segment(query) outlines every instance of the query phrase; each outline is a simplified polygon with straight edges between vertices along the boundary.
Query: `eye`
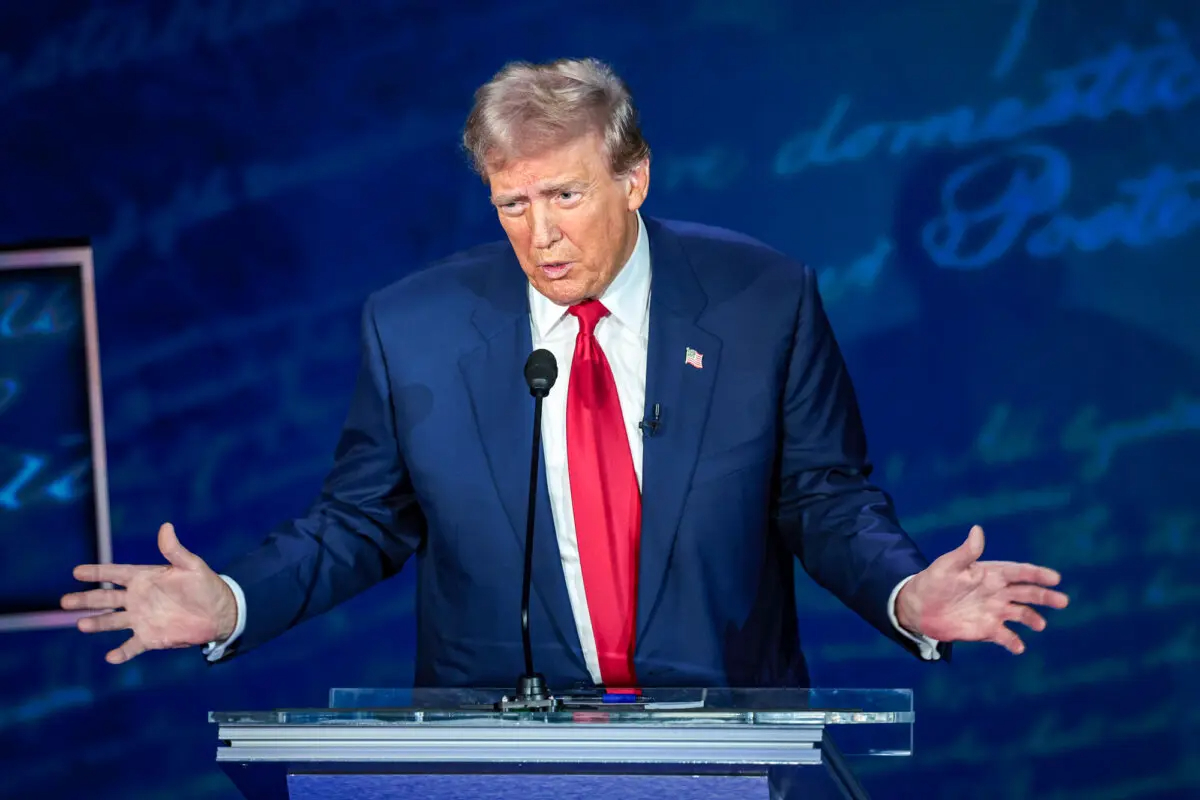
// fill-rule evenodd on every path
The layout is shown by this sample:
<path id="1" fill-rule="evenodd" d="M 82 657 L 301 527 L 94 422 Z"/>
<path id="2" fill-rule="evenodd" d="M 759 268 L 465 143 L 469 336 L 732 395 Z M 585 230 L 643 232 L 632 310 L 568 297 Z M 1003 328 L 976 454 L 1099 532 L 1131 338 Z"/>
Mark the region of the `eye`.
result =
<path id="1" fill-rule="evenodd" d="M 562 202 L 570 204 L 578 201 L 581 196 L 581 192 L 570 190 L 566 190 L 558 193 L 558 199 Z"/>
<path id="2" fill-rule="evenodd" d="M 510 216 L 518 216 L 524 211 L 524 203 L 520 201 L 511 201 L 497 206 L 501 213 Z"/>

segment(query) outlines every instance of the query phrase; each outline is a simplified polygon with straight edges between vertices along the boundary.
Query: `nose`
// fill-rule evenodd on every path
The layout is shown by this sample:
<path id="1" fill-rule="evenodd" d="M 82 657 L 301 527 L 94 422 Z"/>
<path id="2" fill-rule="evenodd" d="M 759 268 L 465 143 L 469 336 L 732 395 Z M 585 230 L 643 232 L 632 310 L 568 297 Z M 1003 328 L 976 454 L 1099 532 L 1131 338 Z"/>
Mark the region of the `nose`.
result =
<path id="1" fill-rule="evenodd" d="M 547 249 L 561 239 L 561 233 L 558 227 L 554 213 L 547 205 L 534 203 L 530 208 L 529 223 L 531 227 L 532 238 L 532 246 L 537 249 Z"/>

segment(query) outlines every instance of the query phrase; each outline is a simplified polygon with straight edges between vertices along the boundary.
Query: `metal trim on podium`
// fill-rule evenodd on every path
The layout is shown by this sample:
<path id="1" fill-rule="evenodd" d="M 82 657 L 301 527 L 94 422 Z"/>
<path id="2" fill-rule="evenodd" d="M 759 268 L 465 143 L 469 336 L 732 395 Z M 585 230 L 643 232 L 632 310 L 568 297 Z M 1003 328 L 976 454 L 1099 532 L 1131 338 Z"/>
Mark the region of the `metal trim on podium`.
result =
<path id="1" fill-rule="evenodd" d="M 616 723 L 564 725 L 551 727 L 513 725 L 494 728 L 475 726 L 428 727 L 401 725 L 380 727 L 283 725 L 268 727 L 224 724 L 218 728 L 218 737 L 229 744 L 218 749 L 218 762 L 271 761 L 306 762 L 386 761 L 398 763 L 563 763 L 664 764 L 698 761 L 729 765 L 821 764 L 819 745 L 823 738 L 824 720 L 815 718 L 812 725 L 790 724 L 784 727 L 731 730 L 714 726 L 649 727 Z"/>

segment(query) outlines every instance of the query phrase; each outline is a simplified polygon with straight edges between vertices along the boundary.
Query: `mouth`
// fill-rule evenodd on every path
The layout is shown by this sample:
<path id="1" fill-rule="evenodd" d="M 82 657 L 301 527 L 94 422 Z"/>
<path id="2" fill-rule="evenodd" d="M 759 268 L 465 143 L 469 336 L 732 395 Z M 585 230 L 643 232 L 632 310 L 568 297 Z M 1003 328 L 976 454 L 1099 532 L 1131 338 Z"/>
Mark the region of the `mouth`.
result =
<path id="1" fill-rule="evenodd" d="M 539 267 L 545 276 L 551 280 L 564 277 L 569 271 L 574 262 L 567 261 L 558 261 L 554 262 L 548 262 L 540 264 Z"/>

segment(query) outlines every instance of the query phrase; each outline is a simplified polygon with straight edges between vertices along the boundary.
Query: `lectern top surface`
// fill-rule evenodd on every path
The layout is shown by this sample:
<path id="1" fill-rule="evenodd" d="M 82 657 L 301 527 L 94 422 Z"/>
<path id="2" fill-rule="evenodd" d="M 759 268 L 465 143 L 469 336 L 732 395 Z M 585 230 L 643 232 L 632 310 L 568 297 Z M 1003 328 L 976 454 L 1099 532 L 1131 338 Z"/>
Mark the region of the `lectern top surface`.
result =
<path id="1" fill-rule="evenodd" d="M 509 689 L 336 688 L 330 691 L 330 707 L 211 712 L 210 721 L 223 724 L 286 726 L 303 725 L 472 726 L 613 724 L 639 726 L 745 726 L 913 724 L 913 695 L 909 689 L 813 689 L 659 688 L 605 693 L 589 688 L 553 694 L 551 707 L 532 710 L 513 710 L 504 703 L 514 697 Z"/>

